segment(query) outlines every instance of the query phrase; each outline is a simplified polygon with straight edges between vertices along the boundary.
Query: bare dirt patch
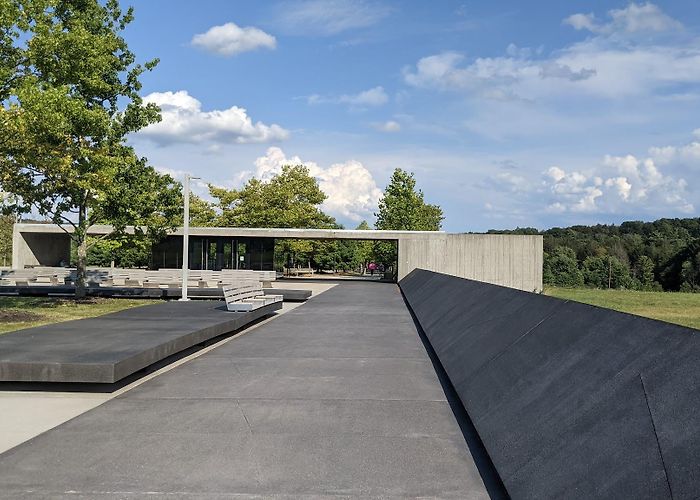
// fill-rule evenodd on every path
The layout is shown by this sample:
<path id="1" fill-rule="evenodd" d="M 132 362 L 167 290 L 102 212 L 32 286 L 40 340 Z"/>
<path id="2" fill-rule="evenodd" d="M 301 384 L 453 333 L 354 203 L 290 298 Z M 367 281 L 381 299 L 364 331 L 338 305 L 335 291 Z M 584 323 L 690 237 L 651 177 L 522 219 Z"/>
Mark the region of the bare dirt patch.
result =
<path id="1" fill-rule="evenodd" d="M 18 310 L 13 310 L 0 310 L 0 323 L 14 323 L 29 322 L 38 321 L 44 318 L 43 316 L 34 312 Z"/>

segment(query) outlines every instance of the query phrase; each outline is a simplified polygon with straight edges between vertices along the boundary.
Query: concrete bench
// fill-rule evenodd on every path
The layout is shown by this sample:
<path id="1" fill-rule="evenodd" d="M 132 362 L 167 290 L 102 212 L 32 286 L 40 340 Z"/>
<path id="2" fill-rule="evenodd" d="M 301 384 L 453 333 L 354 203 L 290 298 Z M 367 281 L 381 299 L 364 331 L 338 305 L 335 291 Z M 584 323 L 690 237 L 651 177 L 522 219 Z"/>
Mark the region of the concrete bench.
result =
<path id="1" fill-rule="evenodd" d="M 228 311 L 235 312 L 247 312 L 255 310 L 266 305 L 284 301 L 282 295 L 265 295 L 260 281 L 250 281 L 248 282 L 241 282 L 231 285 L 224 285 L 222 288 L 226 304 Z"/>
<path id="2" fill-rule="evenodd" d="M 287 268 L 286 272 L 287 270 L 288 275 L 295 276 L 306 275 L 310 274 L 313 275 L 315 271 L 313 270 L 315 269 L 308 267 L 310 268 Z"/>

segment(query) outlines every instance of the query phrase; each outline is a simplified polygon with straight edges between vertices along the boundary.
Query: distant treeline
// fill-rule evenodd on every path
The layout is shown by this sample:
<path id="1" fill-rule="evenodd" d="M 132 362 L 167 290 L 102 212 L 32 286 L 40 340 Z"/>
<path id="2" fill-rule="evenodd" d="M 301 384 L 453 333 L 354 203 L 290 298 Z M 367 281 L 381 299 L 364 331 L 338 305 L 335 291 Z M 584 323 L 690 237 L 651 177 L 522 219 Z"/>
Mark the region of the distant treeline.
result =
<path id="1" fill-rule="evenodd" d="M 589 286 L 599 288 L 619 288 L 645 290 L 700 291 L 700 218 L 662 219 L 652 222 L 631 221 L 616 225 L 574 226 L 563 228 L 554 228 L 542 231 L 532 228 L 518 228 L 514 230 L 489 230 L 493 234 L 542 234 L 544 242 L 544 262 L 543 277 L 545 284 L 569 287 Z"/>

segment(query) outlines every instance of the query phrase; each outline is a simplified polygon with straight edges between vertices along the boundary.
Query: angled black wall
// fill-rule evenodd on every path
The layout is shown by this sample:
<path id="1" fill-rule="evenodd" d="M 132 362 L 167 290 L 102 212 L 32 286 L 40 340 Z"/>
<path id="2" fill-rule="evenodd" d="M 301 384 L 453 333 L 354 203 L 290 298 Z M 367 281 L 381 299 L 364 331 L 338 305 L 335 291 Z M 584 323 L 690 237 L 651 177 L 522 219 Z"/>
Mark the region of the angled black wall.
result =
<path id="1" fill-rule="evenodd" d="M 416 269 L 399 283 L 402 291 L 467 410 L 508 491 L 513 498 L 697 498 L 700 493 L 700 341 L 696 330 L 568 301 Z"/>

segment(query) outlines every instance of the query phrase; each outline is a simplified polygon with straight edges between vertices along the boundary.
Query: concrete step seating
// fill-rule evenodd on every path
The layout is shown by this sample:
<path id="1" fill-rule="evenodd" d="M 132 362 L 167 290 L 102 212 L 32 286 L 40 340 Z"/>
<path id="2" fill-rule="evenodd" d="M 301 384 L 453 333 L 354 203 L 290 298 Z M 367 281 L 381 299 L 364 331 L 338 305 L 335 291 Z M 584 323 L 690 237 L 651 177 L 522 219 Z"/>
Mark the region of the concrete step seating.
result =
<path id="1" fill-rule="evenodd" d="M 265 295 L 263 290 L 262 285 L 259 281 L 242 281 L 234 284 L 226 285 L 222 287 L 226 304 L 228 311 L 235 312 L 247 312 L 255 310 L 261 307 L 283 301 L 283 295 Z"/>
<path id="2" fill-rule="evenodd" d="M 157 270 L 89 267 L 87 271 L 87 282 L 89 286 L 110 286 L 156 288 L 177 288 L 181 286 L 182 275 L 180 269 L 163 269 Z M 0 273 L 0 285 L 18 286 L 39 285 L 73 285 L 78 277 L 75 268 L 49 267 L 35 267 L 18 270 L 5 270 Z M 213 271 L 205 270 L 189 270 L 188 275 L 188 286 L 204 288 L 216 288 L 228 284 L 246 280 L 262 282 L 265 287 L 271 287 L 271 282 L 276 279 L 276 271 L 232 270 Z"/>

